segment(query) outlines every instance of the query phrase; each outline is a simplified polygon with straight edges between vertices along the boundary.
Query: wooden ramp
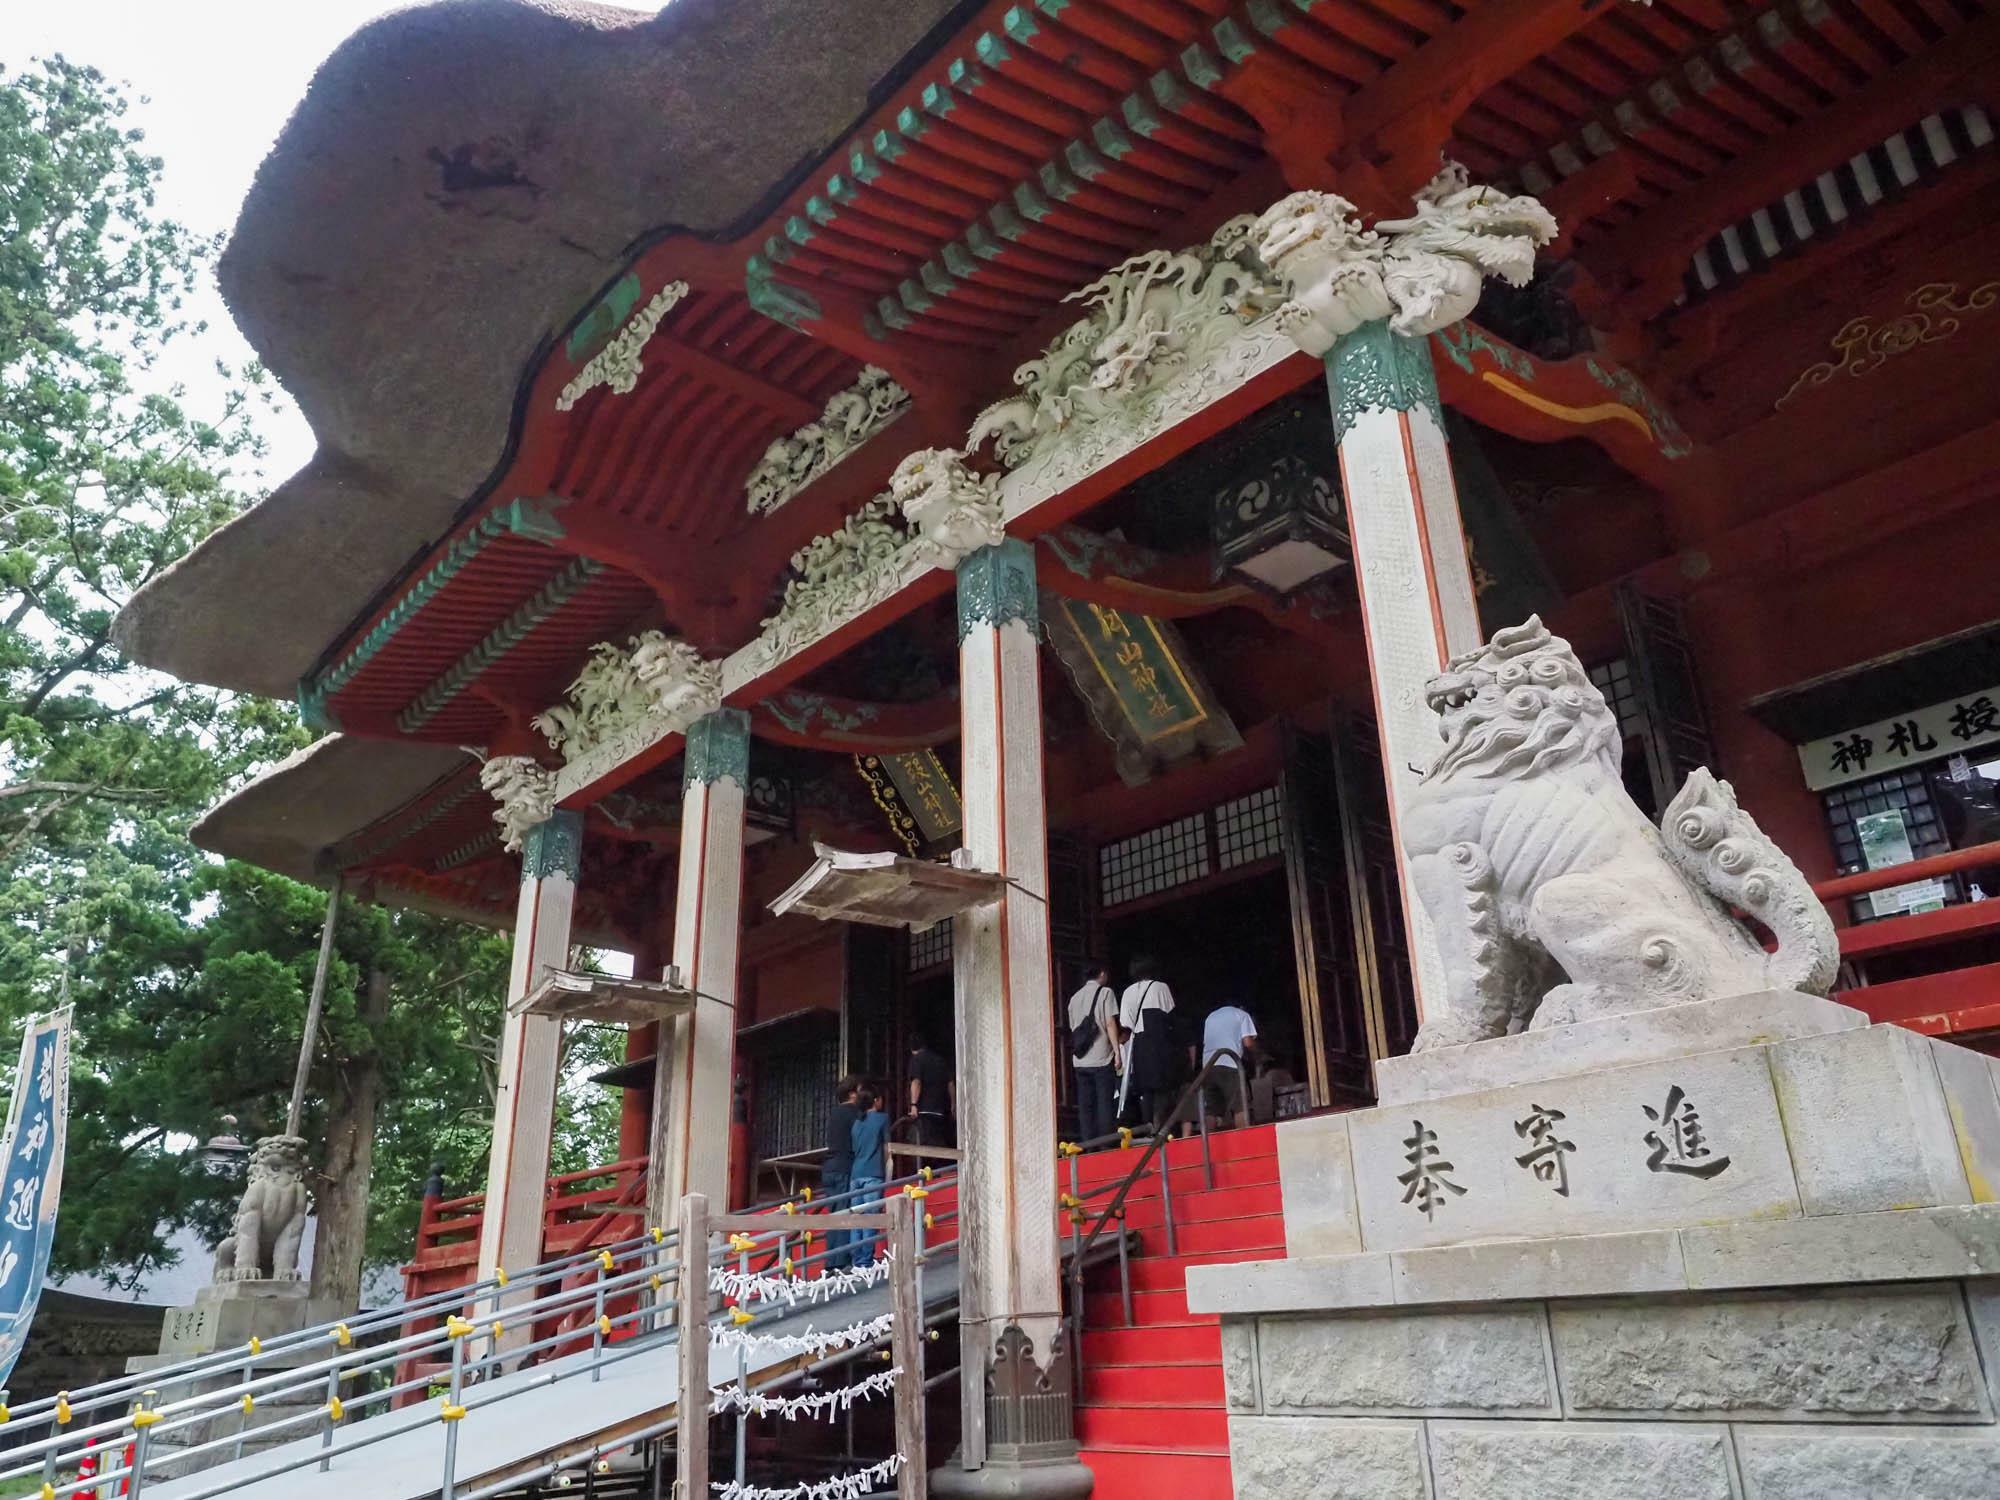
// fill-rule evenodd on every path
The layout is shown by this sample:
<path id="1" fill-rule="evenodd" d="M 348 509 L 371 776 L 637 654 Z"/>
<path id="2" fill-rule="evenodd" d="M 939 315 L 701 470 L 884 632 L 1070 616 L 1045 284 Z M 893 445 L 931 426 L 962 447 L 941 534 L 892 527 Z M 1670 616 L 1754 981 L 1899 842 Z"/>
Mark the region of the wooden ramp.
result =
<path id="1" fill-rule="evenodd" d="M 591 1373 L 592 1356 L 587 1352 L 467 1388 L 467 1413 L 459 1423 L 455 1487 L 460 1496 L 559 1461 L 587 1456 L 596 1447 L 612 1448 L 674 1416 L 680 1375 L 678 1339 L 671 1329 L 656 1338 L 615 1347 L 623 1356 Z M 146 1482 L 144 1500 L 192 1500 L 214 1494 L 253 1500 L 423 1500 L 440 1492 L 447 1429 L 434 1402 L 341 1425 L 336 1441 L 344 1449 L 379 1433 L 380 1440 L 355 1451 L 334 1453 L 327 1473 L 317 1467 L 322 1440 L 316 1436 L 178 1480 Z M 886 1284 L 813 1307 L 802 1307 L 758 1326 L 760 1334 L 794 1334 L 851 1327 L 891 1311 L 891 1289 Z M 923 1289 L 926 1319 L 957 1305 L 959 1267 L 954 1257 L 924 1268 Z M 801 1356 L 764 1353 L 751 1344 L 750 1384 L 767 1385 L 806 1361 Z M 716 1360 L 714 1387 L 733 1384 L 737 1374 L 734 1356 Z"/>

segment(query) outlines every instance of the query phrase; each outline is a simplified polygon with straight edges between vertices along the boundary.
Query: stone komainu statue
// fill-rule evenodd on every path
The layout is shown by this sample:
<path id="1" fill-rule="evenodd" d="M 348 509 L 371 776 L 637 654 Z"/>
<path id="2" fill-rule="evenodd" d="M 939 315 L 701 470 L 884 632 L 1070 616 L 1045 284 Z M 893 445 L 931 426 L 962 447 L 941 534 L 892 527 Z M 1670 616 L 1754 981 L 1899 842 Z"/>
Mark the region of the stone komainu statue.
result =
<path id="1" fill-rule="evenodd" d="M 1438 931 L 1446 973 L 1444 1004 L 1432 1007 L 1414 1046 L 1418 1051 L 1619 1013 L 1770 989 L 1827 993 L 1839 955 L 1832 924 L 1801 874 L 1737 805 L 1731 787 L 1699 768 L 1690 775 L 1656 830 L 1624 790 L 1620 774 L 1622 743 L 1616 720 L 1569 647 L 1533 617 L 1452 663 L 1425 688 L 1446 744 L 1409 804 L 1402 832 L 1417 890 Z M 1776 938 L 1772 953 L 1739 913 Z"/>
<path id="2" fill-rule="evenodd" d="M 235 1214 L 232 1232 L 217 1248 L 214 1277 L 215 1281 L 295 1280 L 299 1277 L 298 1259 L 307 1216 L 308 1200 L 304 1177 L 304 1139 L 295 1136 L 279 1135 L 259 1139 L 250 1159 L 248 1183 Z"/>

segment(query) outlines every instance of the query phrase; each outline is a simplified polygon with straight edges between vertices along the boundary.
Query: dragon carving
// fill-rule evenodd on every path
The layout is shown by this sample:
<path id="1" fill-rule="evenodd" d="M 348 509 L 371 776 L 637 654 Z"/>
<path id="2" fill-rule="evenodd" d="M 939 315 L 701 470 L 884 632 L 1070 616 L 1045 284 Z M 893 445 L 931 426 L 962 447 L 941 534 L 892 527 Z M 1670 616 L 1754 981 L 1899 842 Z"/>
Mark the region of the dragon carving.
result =
<path id="1" fill-rule="evenodd" d="M 1339 338 L 1372 321 L 1386 318 L 1395 334 L 1423 338 L 1468 316 L 1477 304 L 1483 279 L 1490 274 L 1519 287 L 1532 276 L 1536 252 L 1555 239 L 1557 222 L 1537 200 L 1470 184 L 1464 167 L 1453 162 L 1417 195 L 1412 216 L 1364 227 L 1353 203 L 1333 193 L 1301 190 L 1282 199 L 1254 221 L 1259 256 L 1284 283 L 1289 293 L 1276 315 L 1277 326 L 1309 354 L 1325 355 Z"/>
<path id="2" fill-rule="evenodd" d="M 1019 366 L 1012 377 L 1019 393 L 988 406 L 974 421 L 966 445 L 969 453 L 992 439 L 996 458 L 1011 468 L 1025 462 L 1040 441 L 1077 423 L 1092 421 L 1157 388 L 1277 301 L 1270 274 L 1252 252 L 1251 216 L 1228 220 L 1205 244 L 1180 251 L 1152 250 L 1132 257 L 1063 299 L 1089 308 L 1088 315 L 1058 335 L 1042 355 Z"/>
<path id="3" fill-rule="evenodd" d="M 1620 775 L 1622 741 L 1615 718 L 1569 647 L 1533 617 L 1452 663 L 1425 687 L 1445 743 L 1404 813 L 1402 833 L 1415 886 L 1438 931 L 1447 982 L 1442 1006 L 1433 1007 L 1414 1045 L 1422 1050 L 1632 1011 L 1778 988 L 1826 994 L 1835 976 L 1839 953 L 1832 925 L 1804 878 L 1738 806 L 1730 787 L 1699 768 L 1690 775 L 1657 830 L 1626 794 Z M 1743 917 L 1777 938 L 1771 953 Z"/>

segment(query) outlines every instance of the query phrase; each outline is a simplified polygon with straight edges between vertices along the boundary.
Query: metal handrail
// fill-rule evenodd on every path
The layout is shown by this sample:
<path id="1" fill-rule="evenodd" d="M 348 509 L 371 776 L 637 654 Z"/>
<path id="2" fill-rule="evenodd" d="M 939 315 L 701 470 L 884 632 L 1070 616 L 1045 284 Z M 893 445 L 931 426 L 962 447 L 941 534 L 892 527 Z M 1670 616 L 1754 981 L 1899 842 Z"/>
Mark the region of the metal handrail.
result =
<path id="1" fill-rule="evenodd" d="M 1215 1182 L 1206 1111 L 1199 1104 L 1202 1089 L 1217 1071 L 1225 1066 L 1235 1071 L 1239 1082 L 1245 1079 L 1245 1059 L 1232 1048 L 1215 1051 L 1180 1094 L 1158 1130 L 1150 1138 L 1136 1163 L 1116 1185 L 1116 1191 L 1085 1233 L 1084 1195 L 1079 1191 L 1079 1159 L 1091 1146 L 1116 1141 L 1128 1146 L 1136 1134 L 1124 1128 L 1091 1142 L 1065 1143 L 1058 1154 L 1068 1159 L 1071 1188 L 1068 1194 L 1073 1246 L 1069 1276 L 1070 1285 L 1071 1365 L 1080 1390 L 1082 1374 L 1082 1282 L 1086 1259 L 1107 1224 L 1116 1217 L 1122 1227 L 1126 1200 L 1151 1162 L 1158 1157 L 1164 1230 L 1169 1257 L 1177 1254 L 1171 1192 L 1171 1167 L 1166 1153 L 1174 1127 L 1191 1099 L 1197 1102 L 1205 1185 L 1213 1190 Z M 1121 1227 L 1118 1243 L 1122 1299 L 1127 1327 L 1134 1322 L 1127 1239 Z M 1103 1190 L 1092 1189 L 1091 1198 Z"/>
<path id="2" fill-rule="evenodd" d="M 16 1428 L 66 1407 L 73 1415 L 124 1401 L 137 1392 L 242 1367 L 247 1358 L 268 1357 L 321 1343 L 341 1332 L 355 1342 L 381 1328 L 403 1324 L 506 1288 L 515 1291 L 561 1277 L 609 1252 L 616 1258 L 648 1245 L 671 1243 L 674 1231 L 663 1231 L 658 1239 L 650 1232 L 584 1252 L 574 1252 L 511 1275 L 499 1274 L 412 1301 L 331 1320 L 259 1342 L 256 1348 L 234 1347 L 137 1374 L 120 1376 L 11 1408 L 6 1425 Z"/>
<path id="3" fill-rule="evenodd" d="M 588 1372 L 595 1380 L 602 1369 L 678 1335 L 662 1318 L 680 1305 L 665 1296 L 667 1280 L 680 1278 L 677 1232 L 654 1229 L 609 1246 L 571 1252 L 513 1276 L 498 1274 L 421 1299 L 110 1381 L 20 1408 L 9 1422 L 47 1421 L 49 1435 L 11 1450 L 0 1461 L 0 1482 L 39 1476 L 49 1496 L 65 1496 L 125 1478 L 136 1497 L 145 1483 L 149 1449 L 159 1439 L 241 1409 L 246 1419 L 257 1403 L 323 1391 L 326 1401 L 258 1428 L 263 1435 L 320 1424 L 322 1445 L 312 1451 L 259 1470 L 256 1480 L 317 1464 L 324 1470 L 333 1459 L 440 1419 L 437 1409 L 346 1438 L 335 1437 L 340 1419 L 438 1382 L 438 1375 L 392 1380 L 387 1388 L 341 1399 L 344 1382 L 434 1356 L 449 1356 L 449 1389 L 443 1411 L 462 1413 Z M 926 1167 L 902 1178 L 805 1201 L 781 1200 L 745 1212 L 772 1220 L 747 1241 L 771 1241 L 792 1270 L 807 1270 L 835 1253 L 830 1247 L 787 1257 L 787 1243 L 815 1218 L 862 1197 L 903 1193 L 919 1199 L 954 1174 Z M 588 1337 L 591 1358 L 486 1397 L 464 1398 L 465 1385 Z M 257 1360 L 326 1343 L 338 1346 L 332 1356 L 262 1375 L 252 1373 Z M 931 1215 L 918 1207 L 915 1274 L 920 1278 L 922 1262 L 956 1252 L 956 1244 L 925 1246 L 924 1230 L 957 1214 Z M 204 1393 L 157 1405 L 157 1390 L 242 1371 L 242 1378 Z M 92 1476 L 57 1485 L 58 1468 L 73 1467 L 85 1451 L 124 1454 Z M 560 1326 L 553 1335 L 501 1348 L 503 1320 L 530 1327 L 553 1316 Z M 243 1433 L 237 1432 L 174 1451 L 176 1461 L 242 1450 Z M 446 1314 L 446 1326 L 364 1341 L 359 1337 L 421 1321 L 428 1314 Z M 451 1494 L 457 1417 L 448 1417 L 445 1495 Z M 134 1410 L 77 1426 L 77 1418 L 137 1398 Z M 607 1299 L 651 1292 L 645 1305 L 612 1314 Z M 591 1315 L 590 1332 L 564 1326 L 571 1312 Z M 787 1309 L 774 1304 L 751 1316 L 754 1323 L 785 1315 Z M 568 1285 L 577 1271 L 595 1265 L 599 1270 L 589 1281 Z M 490 1342 L 484 1355 L 468 1359 L 469 1348 L 483 1338 Z M 621 1327 L 633 1332 L 609 1352 L 608 1340 Z M 248 1480 L 236 1480 L 190 1498 L 220 1493 Z"/>
<path id="4" fill-rule="evenodd" d="M 339 1396 L 341 1382 L 429 1349 L 450 1350 L 455 1369 L 464 1369 L 464 1344 L 482 1332 L 497 1338 L 504 1318 L 529 1320 L 578 1302 L 599 1301 L 608 1290 L 627 1291 L 646 1285 L 658 1292 L 680 1263 L 664 1259 L 677 1237 L 665 1232 L 639 1241 L 653 1259 L 621 1274 L 611 1274 L 617 1259 L 608 1248 L 597 1253 L 601 1276 L 587 1287 L 565 1289 L 521 1303 L 503 1304 L 496 1295 L 491 1306 L 468 1319 L 453 1317 L 444 1330 L 431 1330 L 357 1347 L 350 1324 L 331 1323 L 317 1337 L 334 1341 L 342 1351 L 328 1359 L 260 1376 L 251 1375 L 218 1389 L 148 1408 L 144 1399 L 160 1387 L 181 1384 L 204 1373 L 244 1368 L 247 1356 L 236 1350 L 219 1362 L 211 1359 L 145 1372 L 137 1410 L 115 1419 L 74 1427 L 75 1403 L 53 1407 L 50 1436 L 8 1450 L 0 1481 L 40 1476 L 57 1495 L 68 1491 L 51 1483 L 67 1448 L 73 1460 L 98 1439 L 131 1437 L 136 1451 L 126 1467 L 99 1473 L 96 1483 L 131 1474 L 135 1496 L 143 1479 L 145 1450 L 155 1438 L 240 1408 L 247 1415 L 257 1402 L 322 1388 L 329 1392 L 326 1407 L 274 1425 L 282 1426 L 309 1416 L 327 1421 L 328 1446 L 306 1461 L 324 1461 L 338 1451 L 330 1442 L 335 1410 L 346 1408 Z M 492 1279 L 494 1289 L 532 1287 L 566 1276 L 573 1267 L 568 1259 L 516 1279 Z M 234 1435 L 189 1450 L 207 1453 L 235 1442 Z M 373 1393 L 355 1398 L 364 1407 L 388 1393 Z M 297 1348 L 302 1340 L 297 1335 L 282 1342 L 282 1347 Z M 89 1404 L 100 1407 L 109 1399 L 100 1392 Z M 478 1368 L 497 1363 L 490 1357 Z"/>

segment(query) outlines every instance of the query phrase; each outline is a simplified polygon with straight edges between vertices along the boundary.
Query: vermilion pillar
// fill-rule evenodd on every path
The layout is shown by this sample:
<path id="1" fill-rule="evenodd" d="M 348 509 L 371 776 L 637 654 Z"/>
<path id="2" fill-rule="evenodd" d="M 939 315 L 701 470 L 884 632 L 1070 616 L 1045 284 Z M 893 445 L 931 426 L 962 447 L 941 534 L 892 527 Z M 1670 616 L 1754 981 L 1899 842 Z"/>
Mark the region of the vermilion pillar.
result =
<path id="1" fill-rule="evenodd" d="M 961 1346 L 964 1444 L 959 1460 L 933 1477 L 933 1494 L 1088 1494 L 1090 1473 L 1074 1460 L 1068 1362 L 1060 1316 L 1053 1012 L 1035 572 L 1031 547 L 1012 539 L 970 554 L 958 567 L 964 848 L 976 867 L 1005 874 L 1009 886 L 996 904 L 960 913 L 953 922 L 960 1167 Z M 1023 1465 L 1037 1470 L 1032 1491 L 1017 1488 Z"/>
<path id="2" fill-rule="evenodd" d="M 1477 648 L 1482 640 L 1471 572 L 1427 337 L 1404 338 L 1377 320 L 1340 337 L 1326 357 L 1342 482 L 1400 868 L 1419 1012 L 1444 981 L 1432 925 L 1411 881 L 1401 835 L 1402 809 L 1439 749 L 1438 720 L 1425 701 L 1424 684 L 1454 656 Z"/>
<path id="3" fill-rule="evenodd" d="M 525 834 L 506 1017 L 501 1038 L 495 1119 L 478 1261 L 482 1276 L 497 1268 L 515 1271 L 539 1263 L 561 1036 L 561 1020 L 547 1016 L 514 1014 L 514 1007 L 549 971 L 566 965 L 583 829 L 581 813 L 559 810 Z"/>
<path id="4" fill-rule="evenodd" d="M 693 1011 L 663 1025 L 654 1088 L 648 1208 L 654 1225 L 671 1224 L 681 1195 L 697 1191 L 716 1204 L 728 1202 L 728 1161 L 742 901 L 744 816 L 748 778 L 749 720 L 742 710 L 721 709 L 694 722 L 686 732 L 681 838 L 672 959 L 684 983 L 697 993 Z"/>

